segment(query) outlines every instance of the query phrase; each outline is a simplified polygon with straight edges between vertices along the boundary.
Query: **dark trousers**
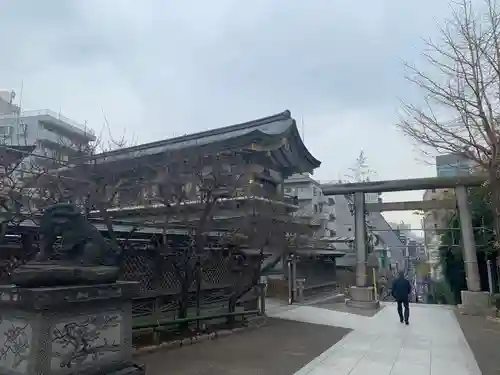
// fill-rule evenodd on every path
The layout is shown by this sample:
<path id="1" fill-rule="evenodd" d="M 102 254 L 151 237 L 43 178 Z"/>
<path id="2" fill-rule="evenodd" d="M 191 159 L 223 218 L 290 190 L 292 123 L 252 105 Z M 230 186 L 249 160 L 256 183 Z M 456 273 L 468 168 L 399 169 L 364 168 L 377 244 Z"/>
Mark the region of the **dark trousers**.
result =
<path id="1" fill-rule="evenodd" d="M 408 322 L 409 320 L 409 300 L 407 299 L 405 300 L 398 300 L 397 303 L 397 309 L 400 319 L 401 322 L 406 321 L 404 322 Z M 404 315 L 403 312 L 403 305 L 404 307 Z"/>

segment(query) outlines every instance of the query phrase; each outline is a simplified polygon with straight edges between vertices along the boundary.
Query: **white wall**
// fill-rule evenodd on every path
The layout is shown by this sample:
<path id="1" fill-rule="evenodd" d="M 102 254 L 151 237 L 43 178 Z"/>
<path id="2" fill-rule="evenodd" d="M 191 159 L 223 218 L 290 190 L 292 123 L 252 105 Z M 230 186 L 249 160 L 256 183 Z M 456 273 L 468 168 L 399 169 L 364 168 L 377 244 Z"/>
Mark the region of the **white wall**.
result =
<path id="1" fill-rule="evenodd" d="M 19 109 L 16 105 L 12 104 L 8 101 L 7 101 L 0 97 L 0 114 L 12 114 L 16 113 Z"/>
<path id="2" fill-rule="evenodd" d="M 297 174 L 292 176 L 284 182 L 284 190 L 285 194 L 298 196 L 300 208 L 297 213 L 298 215 L 311 216 L 313 220 L 322 224 L 315 233 L 315 238 L 335 236 L 336 228 L 336 204 L 329 205 L 329 197 L 325 197 L 322 192 L 319 183 L 306 174 L 300 175 Z M 333 220 L 330 220 L 330 214 L 333 215 Z"/>

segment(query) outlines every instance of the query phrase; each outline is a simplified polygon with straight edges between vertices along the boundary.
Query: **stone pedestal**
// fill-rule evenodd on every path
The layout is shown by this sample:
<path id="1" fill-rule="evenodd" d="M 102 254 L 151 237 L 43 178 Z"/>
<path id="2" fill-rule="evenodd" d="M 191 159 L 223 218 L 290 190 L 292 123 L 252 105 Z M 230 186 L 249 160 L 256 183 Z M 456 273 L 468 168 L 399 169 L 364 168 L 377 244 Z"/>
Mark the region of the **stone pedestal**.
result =
<path id="1" fill-rule="evenodd" d="M 459 308 L 460 313 L 468 315 L 488 315 L 490 308 L 490 296 L 488 292 L 476 292 L 464 290 L 461 293 L 462 303 Z"/>
<path id="2" fill-rule="evenodd" d="M 64 375 L 69 374 L 144 374 L 144 370 L 132 364 L 132 321 L 131 306 L 132 298 L 138 293 L 138 284 L 134 282 L 116 282 L 116 283 L 87 286 L 71 286 L 40 288 L 21 288 L 14 286 L 0 286 L 0 374 L 38 374 Z"/>
<path id="3" fill-rule="evenodd" d="M 373 287 L 363 287 L 351 286 L 350 291 L 351 299 L 346 300 L 346 304 L 351 307 L 361 308 L 368 309 L 379 309 L 380 305 L 379 301 L 375 299 Z"/>

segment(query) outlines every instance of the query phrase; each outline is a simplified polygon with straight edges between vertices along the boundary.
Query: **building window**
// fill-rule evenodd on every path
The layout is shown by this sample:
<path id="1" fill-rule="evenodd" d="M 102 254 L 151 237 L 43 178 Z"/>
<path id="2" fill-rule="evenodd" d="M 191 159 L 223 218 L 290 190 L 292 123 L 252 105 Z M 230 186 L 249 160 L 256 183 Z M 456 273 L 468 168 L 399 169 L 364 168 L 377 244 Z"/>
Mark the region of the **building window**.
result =
<path id="1" fill-rule="evenodd" d="M 7 137 L 11 135 L 12 127 L 10 126 L 0 126 L 0 136 L 5 137 Z"/>
<path id="2" fill-rule="evenodd" d="M 291 188 L 285 188 L 284 191 L 286 193 L 291 193 Z"/>
<path id="3" fill-rule="evenodd" d="M 333 213 L 329 215 L 329 221 L 335 221 L 336 218 L 334 214 Z"/>
<path id="4" fill-rule="evenodd" d="M 335 205 L 335 202 L 334 198 L 328 198 L 328 205 L 331 206 Z"/>
<path id="5" fill-rule="evenodd" d="M 317 190 L 314 186 L 313 189 L 313 196 L 317 196 Z"/>
<path id="6" fill-rule="evenodd" d="M 314 204 L 314 212 L 317 213 L 318 213 L 318 205 L 316 204 Z"/>

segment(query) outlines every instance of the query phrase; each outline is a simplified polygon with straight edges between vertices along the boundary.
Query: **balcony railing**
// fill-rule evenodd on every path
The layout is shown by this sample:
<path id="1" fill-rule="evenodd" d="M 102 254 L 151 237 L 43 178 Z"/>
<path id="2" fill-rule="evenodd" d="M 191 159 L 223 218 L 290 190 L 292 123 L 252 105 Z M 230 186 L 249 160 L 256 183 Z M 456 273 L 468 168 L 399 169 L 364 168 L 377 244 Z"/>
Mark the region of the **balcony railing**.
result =
<path id="1" fill-rule="evenodd" d="M 300 218 L 307 219 L 310 224 L 313 225 L 321 225 L 321 221 L 323 220 L 320 213 L 315 212 L 312 210 L 304 209 L 298 210 L 298 211 L 294 213 L 294 217 Z"/>

